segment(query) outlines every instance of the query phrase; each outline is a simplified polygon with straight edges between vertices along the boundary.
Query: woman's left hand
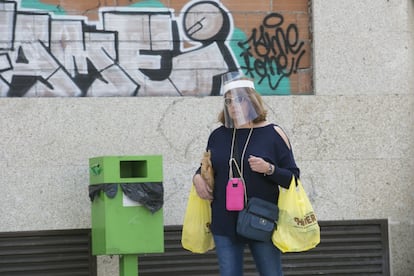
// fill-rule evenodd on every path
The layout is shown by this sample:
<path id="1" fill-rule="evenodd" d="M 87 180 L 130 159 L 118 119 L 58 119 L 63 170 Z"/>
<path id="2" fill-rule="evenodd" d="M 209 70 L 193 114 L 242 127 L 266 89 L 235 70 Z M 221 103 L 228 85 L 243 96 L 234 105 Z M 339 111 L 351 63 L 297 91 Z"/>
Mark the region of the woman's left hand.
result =
<path id="1" fill-rule="evenodd" d="M 266 161 L 262 158 L 251 155 L 250 155 L 248 159 L 249 164 L 252 171 L 264 174 L 268 172 L 270 163 Z"/>

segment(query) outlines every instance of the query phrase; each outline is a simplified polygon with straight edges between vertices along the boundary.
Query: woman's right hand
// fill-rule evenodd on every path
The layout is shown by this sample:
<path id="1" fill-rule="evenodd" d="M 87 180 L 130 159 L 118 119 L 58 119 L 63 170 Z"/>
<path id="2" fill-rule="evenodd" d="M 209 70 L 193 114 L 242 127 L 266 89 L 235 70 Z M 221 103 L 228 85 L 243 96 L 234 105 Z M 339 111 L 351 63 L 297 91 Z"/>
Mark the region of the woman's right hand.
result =
<path id="1" fill-rule="evenodd" d="M 213 200 L 212 192 L 213 192 L 207 183 L 201 176 L 200 174 L 196 174 L 193 178 L 193 183 L 195 187 L 197 193 L 200 198 L 207 200 Z"/>

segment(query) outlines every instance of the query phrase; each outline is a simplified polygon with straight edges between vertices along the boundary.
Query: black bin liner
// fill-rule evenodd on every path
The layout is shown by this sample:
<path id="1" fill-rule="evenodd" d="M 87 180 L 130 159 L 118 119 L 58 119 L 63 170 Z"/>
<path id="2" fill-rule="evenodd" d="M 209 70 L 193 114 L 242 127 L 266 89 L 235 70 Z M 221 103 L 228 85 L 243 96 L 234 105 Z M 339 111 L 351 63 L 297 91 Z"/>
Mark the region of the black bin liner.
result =
<path id="1" fill-rule="evenodd" d="M 132 200 L 142 205 L 147 208 L 150 212 L 154 213 L 162 208 L 164 202 L 163 197 L 164 191 L 162 182 L 144 182 L 142 183 L 121 183 L 120 185 L 121 189 L 125 195 Z M 107 184 L 97 184 L 89 186 L 89 197 L 92 202 L 95 198 L 102 191 L 110 198 L 114 198 L 117 193 L 119 184 L 105 183 Z"/>

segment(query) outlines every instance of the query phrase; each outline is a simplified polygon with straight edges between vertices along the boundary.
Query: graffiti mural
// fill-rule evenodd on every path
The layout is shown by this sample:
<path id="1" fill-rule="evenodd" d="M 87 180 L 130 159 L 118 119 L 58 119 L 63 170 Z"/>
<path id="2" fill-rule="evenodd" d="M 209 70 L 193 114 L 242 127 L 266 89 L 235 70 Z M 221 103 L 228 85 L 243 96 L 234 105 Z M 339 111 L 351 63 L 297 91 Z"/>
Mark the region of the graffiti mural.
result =
<path id="1" fill-rule="evenodd" d="M 241 69 L 248 76 L 254 78 L 264 95 L 291 94 L 291 77 L 299 71 L 302 56 L 306 53 L 304 43 L 300 41 L 298 28 L 293 23 L 284 28 L 282 14 L 272 13 L 265 16 L 259 26 L 253 26 L 249 35 L 234 26 L 232 13 L 219 1 L 191 0 L 176 14 L 174 9 L 166 7 L 157 1 L 145 1 L 146 6 L 138 1 L 121 1 L 130 6 L 97 7 L 97 17 L 92 20 L 83 14 L 71 15 L 64 10 L 69 6 L 59 6 L 57 1 L 39 1 L 38 5 L 25 6 L 23 1 L 0 0 L 0 28 L 2 36 L 0 40 L 0 97 L 75 97 L 124 96 L 214 96 L 220 93 L 220 75 L 228 71 Z M 94 1 L 83 1 L 83 5 Z"/>
<path id="2" fill-rule="evenodd" d="M 277 13 L 271 13 L 265 17 L 261 26 L 252 30 L 250 37 L 244 41 L 240 41 L 238 44 L 242 50 L 241 55 L 243 58 L 242 68 L 246 75 L 255 79 L 260 85 L 263 81 L 266 87 L 270 87 L 272 91 L 280 87 L 282 82 L 287 79 L 293 74 L 297 72 L 302 57 L 305 53 L 304 42 L 299 42 L 298 37 L 298 30 L 295 24 L 290 24 L 285 32 L 281 26 L 284 20 L 283 16 Z M 252 61 L 251 56 L 257 57 Z"/>

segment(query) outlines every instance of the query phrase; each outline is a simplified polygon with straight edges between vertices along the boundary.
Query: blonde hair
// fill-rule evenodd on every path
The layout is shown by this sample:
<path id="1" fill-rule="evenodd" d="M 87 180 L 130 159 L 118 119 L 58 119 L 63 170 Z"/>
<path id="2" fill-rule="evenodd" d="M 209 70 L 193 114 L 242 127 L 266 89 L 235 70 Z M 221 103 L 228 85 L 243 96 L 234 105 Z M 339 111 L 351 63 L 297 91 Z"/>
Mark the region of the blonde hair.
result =
<path id="1" fill-rule="evenodd" d="M 258 116 L 253 121 L 253 123 L 257 123 L 261 122 L 266 121 L 267 115 L 267 110 L 265 110 L 264 105 L 262 98 L 258 92 L 255 89 L 248 87 L 245 88 L 246 93 L 250 100 Z M 220 112 L 218 116 L 218 121 L 223 124 L 225 124 L 225 122 L 224 107 Z"/>

